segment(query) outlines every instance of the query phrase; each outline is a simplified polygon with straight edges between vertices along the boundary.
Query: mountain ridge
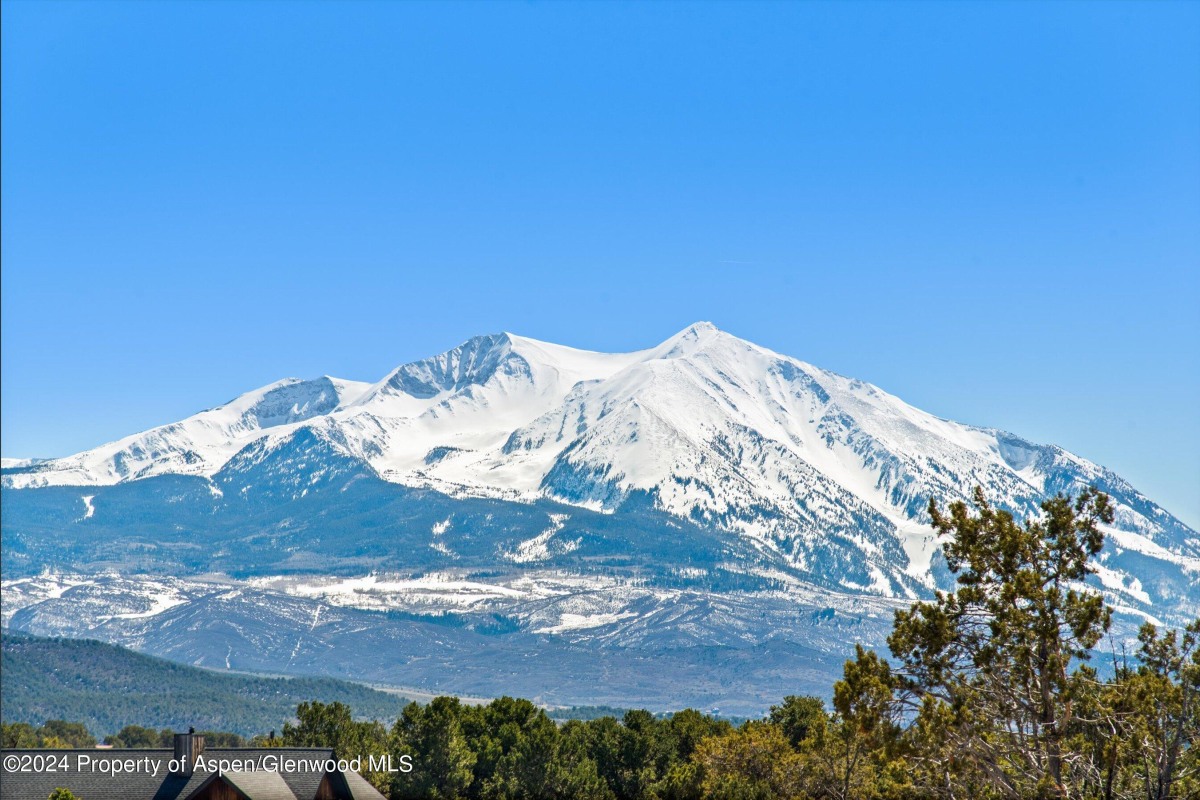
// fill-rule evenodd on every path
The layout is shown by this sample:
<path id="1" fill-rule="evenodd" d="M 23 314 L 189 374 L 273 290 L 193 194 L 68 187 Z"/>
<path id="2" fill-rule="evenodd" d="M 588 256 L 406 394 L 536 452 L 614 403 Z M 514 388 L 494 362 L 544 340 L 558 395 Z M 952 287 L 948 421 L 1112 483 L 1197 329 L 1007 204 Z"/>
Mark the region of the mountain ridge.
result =
<path id="1" fill-rule="evenodd" d="M 847 589 L 912 598 L 934 587 L 930 554 L 937 549 L 924 514 L 929 499 L 967 499 L 976 484 L 997 504 L 1022 517 L 1036 516 L 1041 498 L 1099 483 L 1116 501 L 1125 550 L 1162 555 L 1189 574 L 1200 573 L 1200 536 L 1112 472 L 1054 445 L 1040 445 L 999 429 L 965 425 L 925 413 L 877 387 L 769 350 L 699 321 L 652 348 L 617 355 L 580 350 L 506 333 L 477 336 L 441 354 L 399 366 L 374 384 L 330 378 L 280 380 L 176 423 L 151 429 L 73 456 L 5 468 L 3 482 L 9 490 L 53 485 L 102 486 L 172 473 L 205 476 L 219 493 L 222 474 L 238 472 L 304 441 L 319 441 L 386 481 L 461 495 L 531 502 L 539 497 L 613 514 L 634 494 L 645 494 L 667 514 L 735 532 L 788 558 L 800 571 L 819 568 L 820 551 L 831 539 L 871 564 L 870 584 L 844 583 Z"/>
<path id="2" fill-rule="evenodd" d="M 757 714 L 786 692 L 825 692 L 855 644 L 882 648 L 895 610 L 954 583 L 926 515 L 927 503 L 967 500 L 979 485 L 993 505 L 1033 519 L 1046 497 L 1094 485 L 1111 496 L 1117 514 L 1086 584 L 1117 610 L 1114 641 L 1132 642 L 1141 621 L 1180 626 L 1200 614 L 1200 536 L 1113 472 L 1054 445 L 929 415 L 884 391 L 697 323 L 649 349 L 615 355 L 583 351 L 508 334 L 476 337 L 445 353 L 398 367 L 374 383 L 326 379 L 279 381 L 200 414 L 66 459 L 6 466 L 3 472 L 3 625 L 33 634 L 99 639 L 194 665 L 346 678 L 478 695 L 518 693 L 563 705 L 719 706 L 731 713 Z"/>

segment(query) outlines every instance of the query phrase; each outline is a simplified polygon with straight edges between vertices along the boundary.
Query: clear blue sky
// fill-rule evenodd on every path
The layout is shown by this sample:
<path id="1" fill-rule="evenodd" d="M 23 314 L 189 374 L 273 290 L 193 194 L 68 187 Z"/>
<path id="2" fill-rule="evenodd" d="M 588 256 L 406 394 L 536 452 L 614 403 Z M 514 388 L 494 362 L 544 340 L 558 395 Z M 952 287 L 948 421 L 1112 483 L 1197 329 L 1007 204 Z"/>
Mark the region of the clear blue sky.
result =
<path id="1" fill-rule="evenodd" d="M 1195 527 L 1200 518 L 1200 4 L 1140 3 L 717 4 L 117 3 L 4 2 L 2 39 L 2 430 L 4 456 L 59 456 L 192 413 L 284 375 L 376 379 L 397 364 L 443 350 L 474 334 L 502 330 L 602 351 L 647 347 L 699 318 L 776 350 L 872 382 L 933 413 L 1060 444 L 1113 468 Z"/>

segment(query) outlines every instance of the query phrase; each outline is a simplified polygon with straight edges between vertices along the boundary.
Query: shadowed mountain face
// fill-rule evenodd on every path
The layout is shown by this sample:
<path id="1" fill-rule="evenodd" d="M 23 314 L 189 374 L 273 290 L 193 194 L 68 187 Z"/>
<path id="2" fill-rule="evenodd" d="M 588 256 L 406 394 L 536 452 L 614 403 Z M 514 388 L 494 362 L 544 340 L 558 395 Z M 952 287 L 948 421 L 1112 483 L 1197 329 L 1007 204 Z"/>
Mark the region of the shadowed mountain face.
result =
<path id="1" fill-rule="evenodd" d="M 814 684 L 856 640 L 880 643 L 893 607 L 951 582 L 924 515 L 928 500 L 966 499 L 975 485 L 1019 517 L 1035 516 L 1044 497 L 1096 485 L 1113 496 L 1118 512 L 1093 583 L 1132 622 L 1147 617 L 1174 624 L 1200 611 L 1200 537 L 1110 471 L 1056 447 L 933 417 L 868 384 L 845 378 L 697 323 L 650 350 L 624 354 L 591 353 L 504 334 L 476 338 L 440 356 L 399 367 L 374 385 L 334 379 L 278 382 L 196 416 L 67 458 L 21 464 L 3 471 L 5 624 L 38 633 L 95 636 L 198 663 L 335 674 L 338 659 L 305 657 L 307 646 L 342 655 L 370 647 L 378 681 L 410 685 L 399 665 L 423 663 L 410 677 L 428 681 L 434 640 L 447 649 L 435 663 L 458 691 L 509 692 L 502 667 L 560 647 L 581 654 L 577 666 L 523 674 L 552 702 L 672 703 L 688 699 L 634 680 L 628 697 L 594 697 L 598 679 L 585 665 L 660 657 L 713 669 L 698 702 L 737 702 L 744 713 L 797 688 L 795 672 L 739 669 L 737 653 L 801 653 Z M 494 682 L 464 678 L 477 652 L 501 658 Z M 263 626 L 284 642 L 268 647 L 247 632 Z M 402 658 L 376 640 L 384 628 L 405 648 Z M 257 601 L 218 603 L 229 592 Z M 418 637 L 426 624 L 442 634 Z"/>

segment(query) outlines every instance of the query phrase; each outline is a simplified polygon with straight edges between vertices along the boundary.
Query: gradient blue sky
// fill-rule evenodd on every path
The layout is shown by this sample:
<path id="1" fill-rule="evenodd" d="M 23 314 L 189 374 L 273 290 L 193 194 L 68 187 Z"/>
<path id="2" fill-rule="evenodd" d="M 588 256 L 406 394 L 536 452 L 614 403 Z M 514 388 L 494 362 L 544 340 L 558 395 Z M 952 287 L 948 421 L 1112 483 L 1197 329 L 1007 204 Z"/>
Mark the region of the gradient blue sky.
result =
<path id="1" fill-rule="evenodd" d="M 874 383 L 933 413 L 1059 444 L 1113 468 L 1196 528 L 1200 516 L 1200 5 L 1160 3 L 697 4 L 139 3 L 4 2 L 2 38 L 2 431 L 4 456 L 59 456 L 184 416 L 286 375 L 376 379 L 397 364 L 443 350 L 474 334 L 502 330 L 596 350 L 642 349 L 700 318 L 766 346 Z"/>

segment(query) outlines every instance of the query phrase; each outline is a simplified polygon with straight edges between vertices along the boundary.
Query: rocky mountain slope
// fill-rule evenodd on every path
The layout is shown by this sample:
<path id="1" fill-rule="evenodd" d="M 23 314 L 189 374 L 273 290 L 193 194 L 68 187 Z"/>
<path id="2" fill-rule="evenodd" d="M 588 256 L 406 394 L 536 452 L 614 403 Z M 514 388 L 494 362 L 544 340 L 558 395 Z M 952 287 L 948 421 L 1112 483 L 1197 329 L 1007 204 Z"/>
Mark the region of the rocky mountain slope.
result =
<path id="1" fill-rule="evenodd" d="M 452 647 L 442 664 L 452 673 L 474 648 L 530 653 L 554 643 L 583 654 L 573 677 L 555 674 L 561 703 L 669 701 L 666 693 L 628 687 L 638 697 L 587 697 L 589 652 L 631 659 L 678 650 L 683 664 L 713 652 L 799 647 L 811 664 L 832 663 L 856 640 L 880 642 L 894 607 L 950 581 L 924 513 L 928 499 L 965 499 L 978 484 L 996 504 L 1028 518 L 1046 496 L 1095 484 L 1113 497 L 1118 513 L 1093 582 L 1131 622 L 1145 617 L 1174 624 L 1200 612 L 1200 537 L 1112 472 L 1057 447 L 934 417 L 873 386 L 767 350 L 701 322 L 648 350 L 622 354 L 591 353 L 507 334 L 477 337 L 446 353 L 397 368 L 373 385 L 329 378 L 281 381 L 194 416 L 68 458 L 5 463 L 3 532 L 6 624 L 33 632 L 96 636 L 192 661 L 249 656 L 251 636 L 226 640 L 171 621 L 205 605 L 210 619 L 231 621 L 251 612 L 211 605 L 229 590 L 261 598 L 260 607 L 278 609 L 280 635 L 301 644 L 277 644 L 259 668 L 293 668 L 304 647 L 304 621 L 311 614 L 373 614 L 419 655 L 433 645 L 408 640 L 427 623 Z M 767 678 L 738 701 L 740 713 L 766 695 Z M 184 581 L 167 605 L 154 581 Z M 328 642 L 352 649 L 354 637 L 330 630 Z M 315 617 L 308 632 L 319 641 L 323 619 Z M 416 685 L 386 670 L 379 679 Z M 694 695 L 717 704 L 720 690 Z"/>

